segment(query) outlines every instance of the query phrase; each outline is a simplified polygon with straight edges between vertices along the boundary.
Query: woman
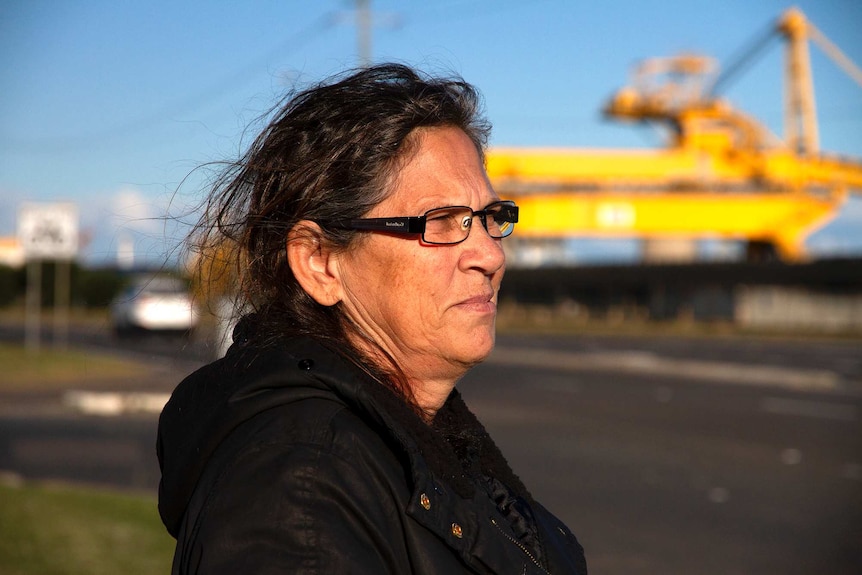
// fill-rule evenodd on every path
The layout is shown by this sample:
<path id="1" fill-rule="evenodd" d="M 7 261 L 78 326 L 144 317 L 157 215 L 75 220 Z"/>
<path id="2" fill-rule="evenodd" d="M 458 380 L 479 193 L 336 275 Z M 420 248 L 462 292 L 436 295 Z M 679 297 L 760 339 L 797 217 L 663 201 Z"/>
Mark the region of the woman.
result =
<path id="1" fill-rule="evenodd" d="M 164 523 L 177 542 L 173 573 L 587 573 L 582 549 L 569 529 L 532 498 L 454 388 L 459 379 L 493 350 L 497 296 L 506 263 L 501 243 L 517 222 L 517 206 L 496 196 L 483 169 L 483 152 L 490 128 L 479 114 L 477 92 L 462 80 L 428 79 L 401 65 L 380 65 L 316 86 L 289 99 L 242 159 L 218 181 L 197 242 L 203 248 L 234 241 L 241 293 L 254 311 L 240 320 L 227 356 L 194 373 L 179 385 L 160 417 L 158 451 L 162 472 L 159 507 Z"/>

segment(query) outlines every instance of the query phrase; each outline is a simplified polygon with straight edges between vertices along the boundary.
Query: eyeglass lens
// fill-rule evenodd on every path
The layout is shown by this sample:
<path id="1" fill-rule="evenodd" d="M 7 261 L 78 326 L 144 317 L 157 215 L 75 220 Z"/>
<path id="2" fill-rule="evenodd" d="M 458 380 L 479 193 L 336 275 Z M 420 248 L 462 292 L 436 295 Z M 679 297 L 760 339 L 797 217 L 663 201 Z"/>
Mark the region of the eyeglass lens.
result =
<path id="1" fill-rule="evenodd" d="M 514 228 L 514 223 L 510 220 L 507 206 L 501 205 L 492 205 L 484 210 L 475 213 L 468 207 L 450 207 L 431 210 L 425 214 L 425 231 L 423 235 L 424 241 L 431 243 L 459 243 L 468 237 L 474 216 L 480 218 L 484 227 L 492 238 L 500 238 L 508 236 Z"/>

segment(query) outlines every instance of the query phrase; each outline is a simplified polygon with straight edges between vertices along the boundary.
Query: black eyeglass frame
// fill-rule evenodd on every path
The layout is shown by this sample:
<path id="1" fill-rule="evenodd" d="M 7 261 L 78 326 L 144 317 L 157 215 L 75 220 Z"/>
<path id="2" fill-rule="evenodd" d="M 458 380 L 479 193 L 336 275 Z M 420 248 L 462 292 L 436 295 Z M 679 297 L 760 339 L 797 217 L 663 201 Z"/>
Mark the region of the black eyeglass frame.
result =
<path id="1" fill-rule="evenodd" d="M 481 210 L 473 210 L 468 206 L 446 206 L 430 209 L 421 216 L 370 218 L 360 218 L 339 222 L 319 222 L 323 225 L 343 229 L 361 231 L 374 231 L 408 235 L 414 235 L 421 234 L 423 243 L 434 245 L 456 245 L 466 240 L 469 236 L 469 229 L 464 238 L 455 242 L 440 242 L 430 241 L 425 238 L 426 223 L 428 214 L 443 210 L 459 209 L 469 210 L 471 214 L 470 221 L 478 215 L 484 229 L 493 239 L 499 239 L 510 236 L 514 229 L 514 224 L 518 222 L 518 206 L 512 200 L 503 200 L 490 203 Z M 498 206 L 508 211 L 506 222 L 511 224 L 508 233 L 497 236 L 492 235 L 488 229 L 487 220 L 490 211 Z"/>

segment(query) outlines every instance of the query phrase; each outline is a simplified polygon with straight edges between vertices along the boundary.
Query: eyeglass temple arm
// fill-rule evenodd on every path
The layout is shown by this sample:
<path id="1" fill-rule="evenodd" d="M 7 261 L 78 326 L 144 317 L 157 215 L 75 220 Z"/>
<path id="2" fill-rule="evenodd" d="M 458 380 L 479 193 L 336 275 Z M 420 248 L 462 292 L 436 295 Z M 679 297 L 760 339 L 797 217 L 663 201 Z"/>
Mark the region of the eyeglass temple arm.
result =
<path id="1" fill-rule="evenodd" d="M 366 218 L 364 218 L 350 220 L 340 226 L 345 228 L 357 230 L 386 231 L 393 233 L 416 234 L 424 233 L 426 225 L 426 219 L 424 215 L 417 217 Z M 505 205 L 504 207 L 508 212 L 511 223 L 518 223 L 519 209 L 517 205 Z M 475 211 L 474 215 L 481 214 L 486 218 L 488 214 L 487 210 Z"/>
<path id="2" fill-rule="evenodd" d="M 423 215 L 422 217 L 404 217 L 382 218 L 366 218 L 349 220 L 346 227 L 356 230 L 387 231 L 394 233 L 417 234 L 425 233 L 425 219 Z"/>

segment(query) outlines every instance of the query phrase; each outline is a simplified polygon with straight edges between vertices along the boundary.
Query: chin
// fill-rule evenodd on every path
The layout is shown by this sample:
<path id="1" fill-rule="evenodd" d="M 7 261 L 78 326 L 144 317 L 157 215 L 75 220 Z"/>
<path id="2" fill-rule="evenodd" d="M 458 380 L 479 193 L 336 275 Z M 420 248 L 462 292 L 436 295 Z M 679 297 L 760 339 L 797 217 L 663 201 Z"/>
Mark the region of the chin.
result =
<path id="1" fill-rule="evenodd" d="M 465 358 L 465 363 L 472 365 L 480 363 L 486 359 L 490 355 L 494 348 L 495 342 L 495 332 L 492 328 L 490 331 L 475 332 L 473 336 L 466 342 L 462 348 L 462 354 Z"/>

